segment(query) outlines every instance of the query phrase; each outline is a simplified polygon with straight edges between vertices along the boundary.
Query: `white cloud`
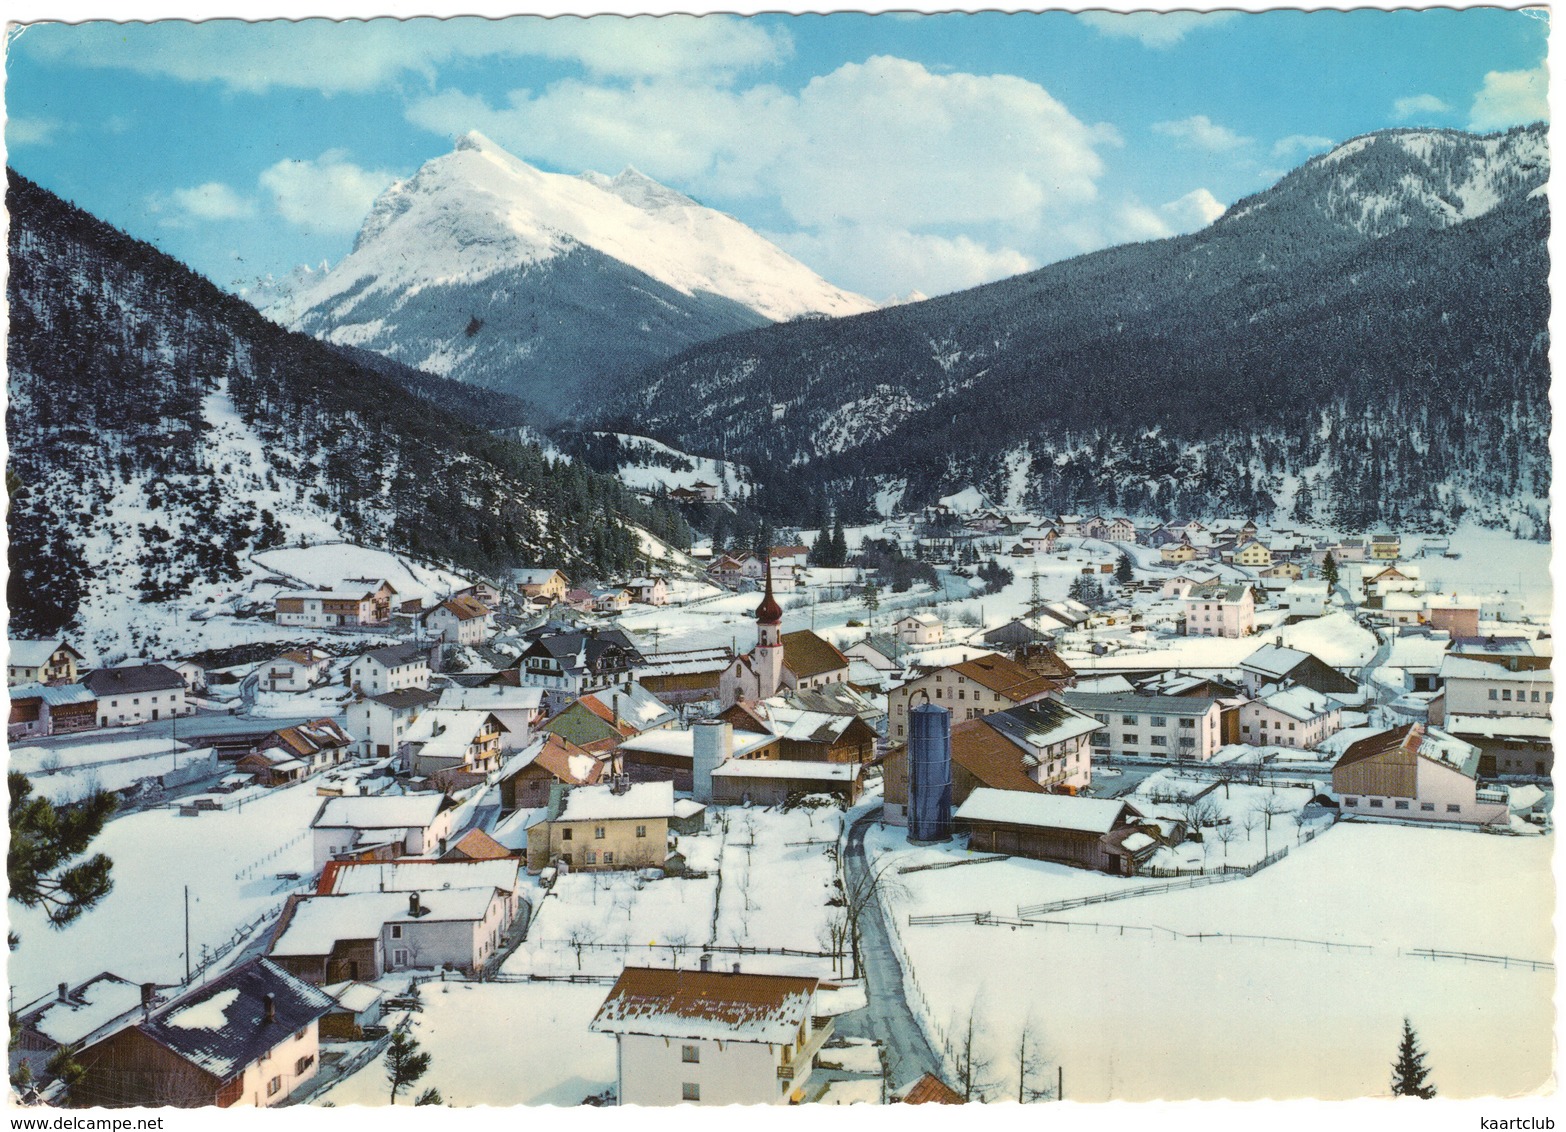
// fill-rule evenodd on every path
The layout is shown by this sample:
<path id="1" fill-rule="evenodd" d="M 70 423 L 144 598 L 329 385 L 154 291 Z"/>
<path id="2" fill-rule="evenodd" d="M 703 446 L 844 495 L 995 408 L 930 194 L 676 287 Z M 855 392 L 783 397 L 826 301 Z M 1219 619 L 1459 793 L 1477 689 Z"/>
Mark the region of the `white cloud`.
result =
<path id="1" fill-rule="evenodd" d="M 1469 129 L 1481 131 L 1492 130 L 1549 119 L 1548 92 L 1548 78 L 1545 63 L 1530 70 L 1503 72 L 1492 71 L 1485 75 L 1483 86 L 1475 95 L 1469 118 Z"/>
<path id="2" fill-rule="evenodd" d="M 1116 141 L 1112 132 L 1082 123 L 1038 84 L 1014 77 L 932 73 L 916 62 L 875 56 L 813 79 L 796 95 L 767 84 L 740 90 L 683 82 L 601 85 L 566 79 L 539 93 L 514 90 L 498 109 L 471 95 L 451 91 L 412 103 L 408 120 L 449 136 L 475 127 L 520 156 L 576 169 L 599 168 L 611 171 L 628 162 L 695 195 L 734 198 L 776 194 L 787 217 L 809 228 L 860 222 L 909 229 L 942 224 L 1008 223 L 1030 228 L 1046 221 L 1049 213 L 1091 202 L 1104 167 L 1096 148 Z"/>
<path id="3" fill-rule="evenodd" d="M 1335 145 L 1334 140 L 1323 136 L 1295 134 L 1281 139 L 1272 146 L 1272 156 L 1279 158 L 1291 157 L 1297 153 L 1306 154 L 1322 152 L 1330 149 Z"/>
<path id="4" fill-rule="evenodd" d="M 6 118 L 4 134 L 6 145 L 13 148 L 27 146 L 37 146 L 51 144 L 61 124 L 56 120 L 45 118 L 13 117 Z"/>
<path id="5" fill-rule="evenodd" d="M 1401 122 L 1424 115 L 1448 113 L 1452 107 L 1436 96 L 1429 94 L 1420 94 L 1412 96 L 1395 99 L 1393 110 L 1394 117 Z"/>
<path id="6" fill-rule="evenodd" d="M 1008 247 L 992 248 L 966 236 L 946 237 L 873 224 L 836 225 L 816 232 L 770 233 L 766 236 L 826 278 L 859 293 L 883 300 L 915 288 L 927 296 L 959 290 L 1031 270 L 1039 264 L 1023 253 Z"/>
<path id="7" fill-rule="evenodd" d="M 208 182 L 195 187 L 175 189 L 170 194 L 173 203 L 190 217 L 202 220 L 223 220 L 247 218 L 255 214 L 255 202 L 241 195 L 228 185 L 220 182 Z"/>
<path id="8" fill-rule="evenodd" d="M 1194 12 L 1153 12 L 1119 13 L 1097 11 L 1081 13 L 1078 17 L 1080 21 L 1106 36 L 1137 39 L 1146 47 L 1157 49 L 1168 48 L 1180 43 L 1191 31 L 1216 27 L 1233 18 L 1238 13 L 1230 12 L 1198 13 Z"/>
<path id="9" fill-rule="evenodd" d="M 498 21 L 477 18 L 267 21 L 214 20 L 192 23 L 38 25 L 13 42 L 12 48 L 46 61 L 89 67 L 109 67 L 189 82 L 215 82 L 237 91 L 260 94 L 276 88 L 312 89 L 328 94 L 371 91 L 416 77 L 433 84 L 438 66 L 470 59 L 534 57 L 576 62 L 593 74 L 636 77 L 689 74 L 730 75 L 740 69 L 774 64 L 792 55 L 792 40 L 788 33 L 731 17 L 673 15 L 660 17 L 519 17 Z"/>
<path id="10" fill-rule="evenodd" d="M 1207 188 L 1199 188 L 1160 207 L 1160 211 L 1167 217 L 1175 232 L 1180 233 L 1195 231 L 1212 223 L 1224 213 L 1226 207 Z"/>
<path id="11" fill-rule="evenodd" d="M 1156 122 L 1151 127 L 1154 132 L 1183 142 L 1192 147 L 1212 152 L 1222 152 L 1234 150 L 1250 144 L 1253 139 L 1239 135 L 1231 129 L 1213 122 L 1205 115 L 1195 115 L 1185 119 Z"/>
<path id="12" fill-rule="evenodd" d="M 374 200 L 394 179 L 391 173 L 381 170 L 366 170 L 346 160 L 346 153 L 332 149 L 314 160 L 283 160 L 264 170 L 258 177 L 260 185 L 270 193 L 274 207 L 289 222 L 314 232 L 353 232 L 360 226 Z"/>

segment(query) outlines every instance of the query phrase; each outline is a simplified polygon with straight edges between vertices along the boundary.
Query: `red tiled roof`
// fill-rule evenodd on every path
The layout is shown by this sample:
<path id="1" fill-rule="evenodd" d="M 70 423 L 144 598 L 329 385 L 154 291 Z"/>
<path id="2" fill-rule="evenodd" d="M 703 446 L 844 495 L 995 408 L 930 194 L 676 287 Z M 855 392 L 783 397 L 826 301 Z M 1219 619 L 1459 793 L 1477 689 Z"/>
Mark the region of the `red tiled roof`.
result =
<path id="1" fill-rule="evenodd" d="M 934 1103 L 939 1104 L 965 1104 L 964 1097 L 931 1073 L 927 1073 L 906 1090 L 901 1099 L 901 1103 L 912 1104 Z"/>

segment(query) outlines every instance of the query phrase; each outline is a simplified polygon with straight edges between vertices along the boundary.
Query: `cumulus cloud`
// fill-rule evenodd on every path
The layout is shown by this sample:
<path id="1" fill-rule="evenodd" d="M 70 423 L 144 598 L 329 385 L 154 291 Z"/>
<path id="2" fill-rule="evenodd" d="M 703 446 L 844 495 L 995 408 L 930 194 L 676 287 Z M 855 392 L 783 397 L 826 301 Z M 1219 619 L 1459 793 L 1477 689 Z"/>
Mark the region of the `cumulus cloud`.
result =
<path id="1" fill-rule="evenodd" d="M 61 124 L 55 120 L 46 118 L 14 117 L 7 118 L 5 125 L 5 142 L 8 147 L 39 146 L 51 144 Z"/>
<path id="2" fill-rule="evenodd" d="M 1162 239 L 1195 231 L 1205 227 L 1224 213 L 1225 207 L 1207 188 L 1199 188 L 1176 199 L 1160 205 L 1148 205 L 1133 197 L 1116 201 L 1097 212 L 1080 214 L 1059 228 L 1059 235 L 1065 242 L 1062 254 L 1078 254 L 1124 243 Z"/>
<path id="3" fill-rule="evenodd" d="M 1335 144 L 1333 139 L 1321 136 L 1296 134 L 1285 137 L 1275 142 L 1272 148 L 1272 156 L 1279 158 L 1286 158 L 1298 154 L 1318 153 L 1331 149 Z"/>
<path id="4" fill-rule="evenodd" d="M 1394 103 L 1393 114 L 1397 120 L 1404 121 L 1424 115 L 1441 114 L 1451 111 L 1451 106 L 1433 94 L 1420 94 L 1396 99 Z"/>
<path id="5" fill-rule="evenodd" d="M 1175 200 L 1162 205 L 1160 211 L 1167 217 L 1175 232 L 1182 233 L 1198 230 L 1212 223 L 1224 213 L 1226 207 L 1207 188 L 1199 188 Z"/>
<path id="6" fill-rule="evenodd" d="M 1008 247 L 990 247 L 967 236 L 948 237 L 873 224 L 845 224 L 814 232 L 768 233 L 767 237 L 827 278 L 857 292 L 884 300 L 913 286 L 926 295 L 939 295 L 1033 270 L 1038 264 L 1024 253 Z"/>
<path id="7" fill-rule="evenodd" d="M 679 81 L 610 85 L 565 79 L 538 93 L 514 90 L 500 108 L 472 95 L 451 91 L 413 102 L 406 113 L 413 123 L 450 136 L 475 127 L 523 157 L 577 168 L 615 169 L 627 162 L 699 196 L 744 197 L 776 194 L 787 217 L 808 228 L 866 222 L 905 229 L 944 224 L 1005 223 L 1034 227 L 1051 213 L 1093 200 L 1104 167 L 1097 147 L 1115 143 L 1113 132 L 1081 122 L 1038 84 L 1014 77 L 935 73 L 907 59 L 875 57 L 812 79 L 797 95 L 766 84 L 737 90 Z"/>
<path id="8" fill-rule="evenodd" d="M 531 57 L 576 62 L 593 74 L 623 76 L 686 74 L 731 74 L 740 69 L 775 64 L 793 54 L 789 33 L 731 17 L 670 15 L 487 19 L 482 18 L 261 21 L 215 20 L 193 23 L 38 25 L 13 42 L 13 50 L 53 63 L 123 69 L 141 74 L 190 82 L 215 82 L 235 91 L 262 93 L 278 88 L 303 88 L 330 94 L 372 91 L 417 77 L 433 85 L 439 66 L 464 60 Z"/>
<path id="9" fill-rule="evenodd" d="M 170 195 L 174 203 L 186 213 L 195 218 L 205 220 L 218 220 L 239 219 L 253 216 L 255 212 L 255 202 L 241 195 L 228 185 L 220 182 L 209 182 L 190 188 L 174 189 Z"/>
<path id="10" fill-rule="evenodd" d="M 1468 122 L 1470 130 L 1493 130 L 1549 119 L 1547 69 L 1542 62 L 1538 67 L 1529 70 L 1486 73 L 1482 87 L 1475 95 Z"/>
<path id="11" fill-rule="evenodd" d="M 1205 115 L 1198 114 L 1184 119 L 1155 122 L 1151 127 L 1154 132 L 1177 140 L 1192 147 L 1212 152 L 1231 151 L 1250 144 L 1253 139 L 1239 135 L 1235 131 L 1213 122 Z"/>
<path id="12" fill-rule="evenodd" d="M 1216 27 L 1232 19 L 1238 13 L 1230 12 L 1198 13 L 1194 12 L 1152 12 L 1118 13 L 1097 11 L 1081 13 L 1077 19 L 1107 37 L 1134 38 L 1148 48 L 1161 49 L 1172 47 L 1180 42 L 1192 31 Z"/>
<path id="13" fill-rule="evenodd" d="M 345 233 L 357 230 L 374 200 L 394 179 L 391 173 L 381 170 L 366 170 L 349 161 L 344 150 L 331 150 L 312 160 L 293 159 L 280 161 L 260 173 L 259 184 L 270 194 L 273 206 L 287 221 L 311 231 Z"/>
<path id="14" fill-rule="evenodd" d="M 146 206 L 149 212 L 157 216 L 159 226 L 167 228 L 189 228 L 204 222 L 246 219 L 255 215 L 257 206 L 254 201 L 223 182 L 208 182 L 196 186 L 174 189 L 167 193 L 156 193 L 146 198 Z"/>

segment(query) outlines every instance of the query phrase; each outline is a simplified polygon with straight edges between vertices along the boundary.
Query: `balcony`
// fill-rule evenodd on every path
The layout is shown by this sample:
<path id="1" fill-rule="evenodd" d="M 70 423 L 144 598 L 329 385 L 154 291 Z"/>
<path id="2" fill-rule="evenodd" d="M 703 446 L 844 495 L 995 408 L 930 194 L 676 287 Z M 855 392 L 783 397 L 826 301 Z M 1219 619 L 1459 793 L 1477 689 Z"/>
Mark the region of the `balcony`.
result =
<path id="1" fill-rule="evenodd" d="M 777 1069 L 777 1077 L 781 1080 L 794 1080 L 798 1069 L 800 1076 L 806 1076 L 812 1067 L 815 1056 L 835 1031 L 834 1019 L 827 1017 L 814 1017 L 812 1021 L 811 1031 L 805 1042 L 796 1050 L 792 1058 L 785 1055 L 784 1059 Z"/>

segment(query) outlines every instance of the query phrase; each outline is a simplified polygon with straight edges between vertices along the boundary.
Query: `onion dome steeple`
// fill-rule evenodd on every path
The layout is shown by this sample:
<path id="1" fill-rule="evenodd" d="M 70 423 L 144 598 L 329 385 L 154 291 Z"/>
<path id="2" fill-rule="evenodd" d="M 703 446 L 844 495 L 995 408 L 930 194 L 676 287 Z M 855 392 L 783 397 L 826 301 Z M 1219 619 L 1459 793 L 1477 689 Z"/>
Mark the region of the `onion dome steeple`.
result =
<path id="1" fill-rule="evenodd" d="M 755 613 L 756 618 L 759 623 L 777 625 L 781 623 L 783 612 L 773 593 L 770 547 L 766 553 L 766 578 L 763 598 Z"/>

